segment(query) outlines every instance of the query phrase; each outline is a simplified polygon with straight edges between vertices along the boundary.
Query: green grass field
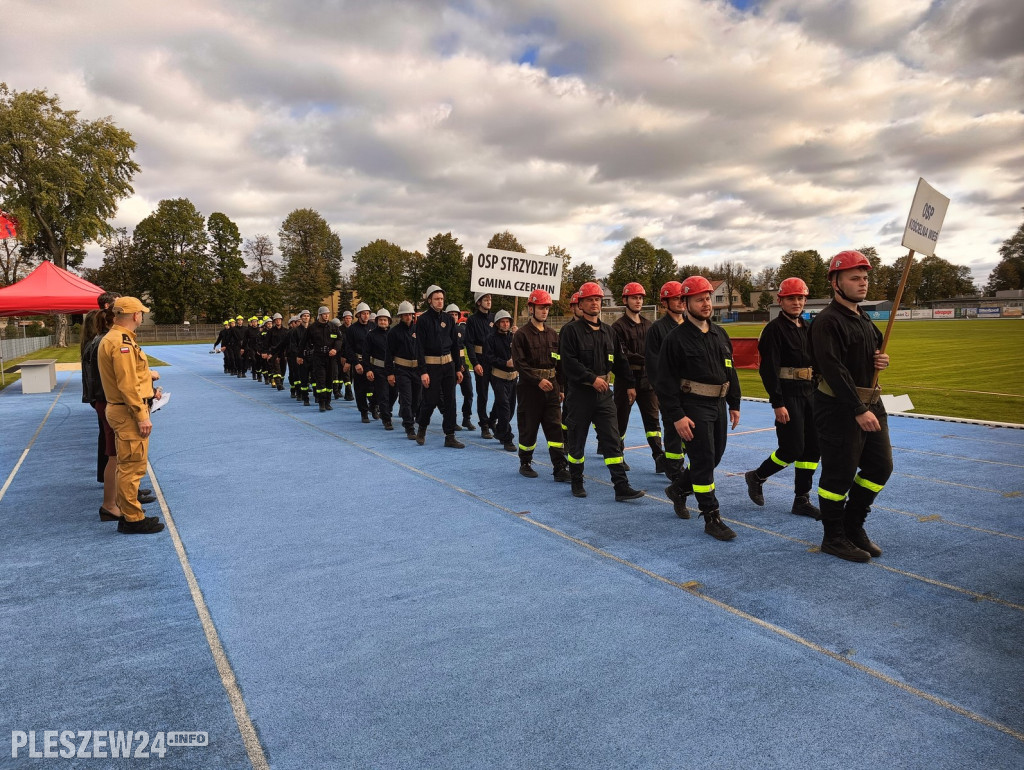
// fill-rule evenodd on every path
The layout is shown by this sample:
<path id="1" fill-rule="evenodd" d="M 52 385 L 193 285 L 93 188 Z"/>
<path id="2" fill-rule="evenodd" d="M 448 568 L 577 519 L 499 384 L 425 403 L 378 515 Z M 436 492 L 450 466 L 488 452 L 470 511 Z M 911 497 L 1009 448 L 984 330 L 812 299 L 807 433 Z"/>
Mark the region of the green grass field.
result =
<path id="1" fill-rule="evenodd" d="M 891 365 L 880 381 L 884 394 L 909 394 L 917 413 L 1024 424 L 1024 321 L 1013 319 L 988 320 L 896 321 L 889 342 Z M 738 369 L 743 396 L 766 397 L 757 371 Z M 59 362 L 78 363 L 78 345 L 64 349 L 48 347 L 23 358 L 55 358 Z M 723 326 L 732 337 L 758 337 L 764 324 L 727 324 Z M 6 375 L 7 386 L 19 379 L 19 374 Z M 151 366 L 167 365 L 160 360 L 150 357 Z M 5 367 L 9 368 L 24 359 L 5 361 Z M 885 322 L 878 322 L 884 334 Z"/>
<path id="2" fill-rule="evenodd" d="M 884 394 L 909 394 L 917 413 L 1024 424 L 1024 322 L 1018 319 L 974 320 L 896 321 L 887 347 L 892 364 L 879 381 Z M 739 370 L 743 396 L 766 397 L 757 371 Z M 723 326 L 732 337 L 758 337 L 763 324 L 727 324 Z M 886 322 L 876 322 L 884 334 Z"/>

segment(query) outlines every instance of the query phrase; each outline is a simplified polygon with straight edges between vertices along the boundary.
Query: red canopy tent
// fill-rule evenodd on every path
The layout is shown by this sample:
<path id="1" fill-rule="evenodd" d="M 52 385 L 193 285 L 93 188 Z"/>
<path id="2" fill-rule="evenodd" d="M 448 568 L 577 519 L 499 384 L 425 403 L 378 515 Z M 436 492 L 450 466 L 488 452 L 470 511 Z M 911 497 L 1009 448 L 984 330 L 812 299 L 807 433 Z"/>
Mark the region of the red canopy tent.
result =
<path id="1" fill-rule="evenodd" d="M 45 261 L 21 281 L 0 289 L 0 316 L 22 316 L 64 313 L 84 313 L 98 308 L 97 300 L 104 290 L 86 280 L 56 266 L 52 262 Z"/>

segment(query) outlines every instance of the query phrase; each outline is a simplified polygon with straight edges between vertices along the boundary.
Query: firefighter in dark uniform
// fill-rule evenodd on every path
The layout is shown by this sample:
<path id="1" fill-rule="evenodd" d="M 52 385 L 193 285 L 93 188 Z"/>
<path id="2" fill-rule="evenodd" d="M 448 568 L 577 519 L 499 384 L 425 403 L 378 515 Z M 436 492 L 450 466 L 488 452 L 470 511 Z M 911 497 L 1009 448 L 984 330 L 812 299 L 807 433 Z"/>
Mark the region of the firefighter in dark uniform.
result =
<path id="1" fill-rule="evenodd" d="M 346 368 L 344 358 L 338 360 L 339 368 L 339 376 L 344 387 L 343 394 L 343 399 L 350 402 L 354 400 L 352 384 L 352 375 L 351 368 Z M 341 338 L 344 342 L 344 337 L 352 326 L 354 318 L 352 311 L 347 310 L 342 313 L 341 320 Z"/>
<path id="2" fill-rule="evenodd" d="M 246 368 L 250 371 L 252 380 L 258 380 L 258 357 L 257 352 L 260 340 L 260 319 L 256 316 L 251 316 L 248 320 L 248 325 L 243 346 Z"/>
<path id="3" fill-rule="evenodd" d="M 527 302 L 531 320 L 516 332 L 512 339 L 511 354 L 519 375 L 516 392 L 518 404 L 517 418 L 519 438 L 520 475 L 535 479 L 538 475 L 532 464 L 539 428 L 543 429 L 555 480 L 561 482 L 570 482 L 561 418 L 560 397 L 561 384 L 558 356 L 558 333 L 545 326 L 552 304 L 550 293 L 536 288 L 530 295 Z"/>
<path id="4" fill-rule="evenodd" d="M 418 428 L 416 439 L 418 444 L 423 445 L 432 414 L 435 408 L 441 408 L 446 447 L 461 449 L 466 446 L 455 437 L 456 408 L 455 389 L 462 376 L 462 363 L 458 356 L 458 342 L 454 323 L 444 311 L 445 292 L 437 285 L 431 285 L 424 294 L 429 307 L 417 319 L 415 332 L 418 348 L 418 359 L 422 388 L 421 402 L 417 420 Z"/>
<path id="5" fill-rule="evenodd" d="M 517 451 L 511 422 L 515 411 L 516 383 L 518 377 L 512 357 L 511 347 L 512 337 L 510 331 L 512 320 L 508 311 L 502 310 L 495 315 L 495 332 L 485 341 L 483 359 L 491 373 L 490 386 L 494 394 L 492 409 L 488 417 L 488 423 L 491 427 L 495 438 L 501 443 L 506 451 L 513 452 Z"/>
<path id="6" fill-rule="evenodd" d="M 774 411 L 778 448 L 755 469 L 747 472 L 745 478 L 750 498 L 757 505 L 764 506 L 763 485 L 765 480 L 791 464 L 795 464 L 794 498 L 791 513 L 820 519 L 820 512 L 810 501 L 810 493 L 820 454 L 813 416 L 812 396 L 814 388 L 808 325 L 801 317 L 809 291 L 805 282 L 796 276 L 782 280 L 777 296 L 782 311 L 778 317 L 766 325 L 757 344 L 760 357 L 759 373 Z"/>
<path id="7" fill-rule="evenodd" d="M 344 327 L 340 318 L 336 318 L 331 319 L 330 324 L 335 338 L 338 354 L 330 359 L 329 363 L 328 376 L 333 396 L 333 400 L 337 401 L 342 399 L 342 394 L 343 376 L 342 371 L 344 359 L 342 355 L 344 347 Z"/>
<path id="8" fill-rule="evenodd" d="M 259 331 L 254 355 L 255 363 L 258 375 L 257 380 L 265 384 L 271 385 L 272 383 L 268 368 L 269 364 L 268 343 L 267 335 L 272 325 L 272 319 L 268 316 L 264 316 L 259 322 Z"/>
<path id="9" fill-rule="evenodd" d="M 399 406 L 399 414 L 408 439 L 416 440 L 415 422 L 418 412 L 422 385 L 420 380 L 417 342 L 414 329 L 415 310 L 411 302 L 404 301 L 399 305 L 397 313 L 400 320 L 388 332 L 385 366 L 388 384 L 397 395 Z"/>
<path id="10" fill-rule="evenodd" d="M 295 330 L 300 324 L 300 320 L 298 315 L 292 315 L 289 320 L 287 334 L 284 345 L 283 359 L 287 364 L 287 376 L 290 388 L 290 397 L 297 399 L 299 398 L 297 383 L 297 365 L 295 357 L 291 349 L 291 341 Z"/>
<path id="11" fill-rule="evenodd" d="M 617 429 L 617 419 L 609 375 L 612 371 L 623 387 L 631 388 L 633 380 L 627 359 L 619 346 L 611 327 L 600 320 L 603 291 L 596 283 L 588 282 L 582 285 L 579 292 L 580 319 L 564 327 L 559 336 L 559 355 L 567 388 L 566 409 L 563 419 L 568 428 L 567 452 L 573 496 L 587 497 L 583 482 L 586 439 L 591 423 L 595 426 L 598 439 L 598 452 L 603 456 L 614 486 L 616 502 L 641 498 L 645 493 L 630 486 L 627 474 L 623 467 L 623 445 Z"/>
<path id="12" fill-rule="evenodd" d="M 722 541 L 735 538 L 736 533 L 722 521 L 715 489 L 714 472 L 724 453 L 729 424 L 733 430 L 739 424 L 741 392 L 732 359 L 732 345 L 727 334 L 711 321 L 713 287 L 703 276 L 691 276 L 681 283 L 686 305 L 686 318 L 663 339 L 654 376 L 659 399 L 667 418 L 684 441 L 690 460 L 690 482 L 706 527 L 704 532 Z"/>
<path id="13" fill-rule="evenodd" d="M 889 356 L 879 351 L 883 338 L 878 329 L 858 305 L 867 295 L 871 265 L 864 255 L 856 251 L 845 251 L 833 256 L 829 266 L 829 278 L 834 294 L 832 302 L 815 317 L 810 329 L 811 356 L 815 373 L 820 378 L 814 396 L 814 416 L 821 453 L 821 472 L 818 485 L 819 504 L 824 531 L 821 551 L 850 561 L 865 562 L 882 555 L 882 550 L 870 540 L 863 527 L 873 501 L 889 479 L 893 466 L 886 412 L 877 386 L 872 388 L 875 371 L 888 368 Z"/>
<path id="14" fill-rule="evenodd" d="M 559 338 L 566 327 L 579 320 L 582 316 L 579 307 L 579 291 L 572 293 L 570 299 L 569 306 L 571 317 L 558 331 Z M 568 389 L 564 387 L 564 380 L 563 378 L 562 405 L 561 412 L 562 428 L 566 443 L 568 440 L 568 429 L 565 423 L 565 414 L 567 410 L 567 401 L 569 396 Z"/>
<path id="15" fill-rule="evenodd" d="M 231 334 L 230 330 L 233 325 L 233 320 L 223 321 L 223 328 L 219 333 L 213 344 L 213 348 L 214 352 L 223 352 L 223 361 L 224 373 L 230 373 L 230 360 L 227 342 L 228 338 Z"/>
<path id="16" fill-rule="evenodd" d="M 292 331 L 289 338 L 289 356 L 295 361 L 295 398 L 302 401 L 304 405 L 310 406 L 308 371 L 309 367 L 307 359 L 310 353 L 307 343 L 307 338 L 310 315 L 309 310 L 302 310 L 299 315 L 299 323 Z"/>
<path id="17" fill-rule="evenodd" d="M 647 293 L 638 282 L 629 282 L 623 289 L 622 297 L 625 307 L 624 314 L 611 325 L 629 362 L 635 385 L 635 401 L 640 411 L 647 441 L 651 449 L 656 473 L 664 473 L 665 469 L 661 427 L 659 423 L 659 408 L 657 396 L 646 374 L 646 336 L 653 323 L 640 314 Z M 620 435 L 624 443 L 633 402 L 629 399 L 626 389 L 615 386 L 614 393 Z"/>
<path id="18" fill-rule="evenodd" d="M 235 324 L 232 330 L 231 343 L 231 352 L 234 363 L 234 373 L 237 377 L 241 378 L 245 376 L 245 368 L 244 357 L 242 353 L 246 336 L 246 329 L 243 315 L 238 315 L 235 319 Z"/>
<path id="19" fill-rule="evenodd" d="M 649 382 L 654 383 L 661 346 L 666 336 L 683 321 L 685 310 L 682 284 L 677 281 L 668 281 L 660 288 L 659 295 L 664 315 L 652 324 L 645 337 L 645 370 Z M 665 414 L 663 405 L 658 402 L 663 425 L 664 455 L 665 474 L 671 483 L 665 490 L 666 494 L 672 501 L 676 515 L 683 519 L 690 519 L 690 514 L 686 505 L 686 499 L 692 492 L 688 470 L 684 466 L 684 443 L 672 423 Z"/>
<path id="20" fill-rule="evenodd" d="M 371 406 L 368 400 L 368 392 L 372 393 L 372 388 L 366 378 L 367 365 L 363 361 L 363 351 L 367 334 L 372 329 L 369 325 L 370 308 L 366 303 L 362 302 L 357 305 L 355 314 L 357 321 L 346 330 L 344 338 L 344 356 L 346 360 L 345 371 L 350 374 L 354 387 L 356 404 L 363 423 L 369 423 Z"/>
<path id="21" fill-rule="evenodd" d="M 477 402 L 477 415 L 482 438 L 489 439 L 493 437 L 487 411 L 488 395 L 490 380 L 490 371 L 483 358 L 483 347 L 486 340 L 493 332 L 494 314 L 490 312 L 493 297 L 488 293 L 474 293 L 474 299 L 476 310 L 467 320 L 465 326 L 465 344 L 466 354 L 474 373 Z"/>
<path id="22" fill-rule="evenodd" d="M 286 355 L 288 332 L 283 325 L 283 316 L 279 313 L 275 313 L 272 319 L 272 325 L 266 336 L 266 366 L 269 382 L 280 391 L 284 389 L 283 382 L 283 362 Z"/>
<path id="23" fill-rule="evenodd" d="M 452 303 L 445 308 L 445 312 L 451 316 L 456 326 L 460 350 L 460 357 L 467 371 L 460 384 L 462 396 L 462 425 L 456 425 L 456 430 L 475 430 L 471 419 L 474 401 L 473 386 L 473 378 L 468 375 L 468 371 L 473 368 L 466 351 L 466 323 L 462 321 L 460 308 L 456 304 Z"/>
<path id="24" fill-rule="evenodd" d="M 392 416 L 394 404 L 397 394 L 390 385 L 386 369 L 387 345 L 391 316 L 390 312 L 384 307 L 376 312 L 375 326 L 367 335 L 362 359 L 370 364 L 366 377 L 373 388 L 375 408 L 385 430 L 389 431 L 393 430 Z"/>
<path id="25" fill-rule="evenodd" d="M 319 306 L 316 321 L 308 327 L 305 347 L 310 353 L 308 364 L 310 388 L 313 392 L 320 412 L 331 411 L 331 389 L 328 377 L 330 359 L 337 356 L 338 334 L 330 322 L 330 309 L 325 306 Z"/>

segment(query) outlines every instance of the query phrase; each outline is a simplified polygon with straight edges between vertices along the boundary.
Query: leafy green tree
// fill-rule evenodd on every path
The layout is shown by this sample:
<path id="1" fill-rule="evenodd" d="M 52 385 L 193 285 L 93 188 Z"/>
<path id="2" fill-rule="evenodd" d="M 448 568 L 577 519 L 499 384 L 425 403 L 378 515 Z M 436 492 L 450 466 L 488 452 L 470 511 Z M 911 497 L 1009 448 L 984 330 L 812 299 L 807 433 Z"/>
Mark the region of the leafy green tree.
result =
<path id="1" fill-rule="evenodd" d="M 640 282 L 648 291 L 658 262 L 658 256 L 654 247 L 645 238 L 635 237 L 625 243 L 613 262 L 612 268 L 607 278 L 607 283 L 615 302 L 620 302 L 621 293 L 626 284 L 632 281 Z"/>
<path id="2" fill-rule="evenodd" d="M 861 252 L 868 260 L 872 267 L 869 284 L 868 292 L 866 299 L 870 301 L 885 300 L 885 287 L 888 283 L 889 269 L 883 265 L 875 247 L 871 246 L 862 246 L 856 250 Z"/>
<path id="3" fill-rule="evenodd" d="M 1006 290 L 1017 290 L 1024 289 L 1024 223 L 1022 223 L 1014 235 L 1003 242 L 999 250 L 1001 260 L 991 272 L 985 288 L 985 293 L 991 296 L 997 291 Z"/>
<path id="4" fill-rule="evenodd" d="M 332 294 L 340 282 L 340 268 L 342 260 L 342 248 L 340 239 L 318 212 L 311 209 L 295 209 L 285 219 L 279 231 L 279 245 L 283 260 L 282 283 L 284 298 L 290 307 L 310 310 L 312 314 L 327 296 Z"/>
<path id="5" fill-rule="evenodd" d="M 817 250 L 792 250 L 783 256 L 776 276 L 779 282 L 789 277 L 799 277 L 807 283 L 811 298 L 826 298 L 831 296 L 831 290 L 827 277 L 828 269 L 828 263 L 822 258 Z"/>
<path id="6" fill-rule="evenodd" d="M 423 293 L 429 285 L 436 284 L 446 291 L 446 303 L 456 303 L 460 308 L 471 307 L 471 296 L 469 290 L 469 272 L 462 245 L 450 232 L 445 234 L 438 233 L 428 240 L 426 253 L 423 260 L 419 277 L 422 284 L 414 296 L 414 302 L 421 302 Z"/>
<path id="7" fill-rule="evenodd" d="M 570 282 L 571 256 L 565 248 L 557 245 L 552 245 L 547 248 L 546 256 L 561 258 L 561 274 L 562 278 L 559 297 L 552 297 L 553 303 L 551 314 L 556 316 L 568 314 L 569 301 L 575 289 Z"/>
<path id="8" fill-rule="evenodd" d="M 181 323 L 186 320 L 196 320 L 199 310 L 206 307 L 215 272 L 210 255 L 204 217 L 187 198 L 160 201 L 156 211 L 141 221 L 134 231 L 134 252 L 145 277 L 145 285 L 156 323 Z"/>
<path id="9" fill-rule="evenodd" d="M 711 268 L 694 264 L 681 265 L 678 270 L 676 275 L 676 279 L 681 282 L 690 276 L 700 275 L 710 280 L 721 280 L 713 275 Z"/>
<path id="10" fill-rule="evenodd" d="M 890 268 L 878 270 L 879 279 L 874 282 L 884 289 L 884 298 L 895 302 L 896 296 L 908 256 L 904 254 Z M 923 277 L 923 269 L 921 261 L 915 258 L 911 266 L 900 304 L 902 306 L 917 304 L 917 296 Z"/>
<path id="11" fill-rule="evenodd" d="M 742 263 L 727 260 L 721 263 L 717 263 L 711 270 L 712 280 L 719 280 L 725 282 L 727 309 L 731 312 L 733 308 L 733 291 L 740 294 L 742 302 L 749 303 L 750 292 L 752 287 L 749 270 L 744 267 Z"/>
<path id="12" fill-rule="evenodd" d="M 404 298 L 410 301 L 414 306 L 418 306 L 421 301 L 423 291 L 430 282 L 425 279 L 425 271 L 426 257 L 419 251 L 409 253 L 402 274 L 403 282 Z"/>
<path id="13" fill-rule="evenodd" d="M 118 201 L 133 193 L 131 180 L 140 167 L 130 158 L 136 146 L 128 132 L 115 126 L 110 118 L 87 121 L 79 118 L 77 111 L 61 110 L 59 98 L 40 90 L 19 92 L 0 82 L 0 198 L 6 210 L 17 218 L 22 228 L 21 241 L 35 256 L 44 256 L 62 268 L 74 267 L 84 259 L 85 244 L 113 232 L 108 220 L 116 214 Z M 67 346 L 67 316 L 59 315 L 56 323 L 57 345 Z"/>
<path id="14" fill-rule="evenodd" d="M 668 281 L 674 280 L 678 272 L 678 267 L 675 262 L 673 255 L 665 249 L 656 249 L 655 254 L 655 261 L 650 280 L 650 285 L 644 285 L 647 292 L 647 303 L 659 305 L 658 298 L 661 286 Z"/>
<path id="15" fill-rule="evenodd" d="M 594 266 L 586 262 L 582 262 L 571 268 L 568 274 L 568 282 L 570 289 L 569 293 L 570 297 L 573 293 L 577 292 L 582 284 L 588 282 L 597 282 L 597 275 Z"/>
<path id="16" fill-rule="evenodd" d="M 404 299 L 403 271 L 409 255 L 399 246 L 382 239 L 378 239 L 364 246 L 353 254 L 352 259 L 355 267 L 351 279 L 353 288 L 361 300 L 369 304 L 374 311 L 381 307 L 386 307 L 394 313 L 400 301 Z"/>
<path id="17" fill-rule="evenodd" d="M 779 282 L 777 276 L 777 268 L 767 266 L 759 271 L 752 279 L 752 283 L 755 288 L 761 290 L 777 289 Z"/>
<path id="18" fill-rule="evenodd" d="M 977 294 L 978 290 L 974 283 L 969 267 L 956 265 L 936 255 L 924 257 L 921 261 L 921 281 L 917 294 L 918 302 L 927 302 L 940 299 Z"/>
<path id="19" fill-rule="evenodd" d="M 107 290 L 128 296 L 139 296 L 146 292 L 146 276 L 135 250 L 133 236 L 124 228 L 117 228 L 111 236 L 103 240 L 104 256 L 99 268 L 83 271 L 86 279 Z"/>
<path id="20" fill-rule="evenodd" d="M 236 305 L 228 308 L 225 312 L 226 318 L 240 313 L 246 317 L 260 310 L 267 313 L 279 312 L 287 316 L 283 293 L 280 281 L 281 266 L 273 260 L 274 247 L 270 237 L 265 234 L 257 234 L 254 238 L 245 240 L 242 249 L 245 263 L 252 267 L 246 277 L 246 290 Z"/>
<path id="21" fill-rule="evenodd" d="M 241 251 L 242 239 L 236 224 L 224 214 L 218 212 L 210 215 L 207 221 L 210 251 L 215 273 L 215 283 L 210 288 L 210 294 L 206 309 L 209 317 L 220 319 L 242 304 L 247 289 L 244 271 L 246 264 Z"/>

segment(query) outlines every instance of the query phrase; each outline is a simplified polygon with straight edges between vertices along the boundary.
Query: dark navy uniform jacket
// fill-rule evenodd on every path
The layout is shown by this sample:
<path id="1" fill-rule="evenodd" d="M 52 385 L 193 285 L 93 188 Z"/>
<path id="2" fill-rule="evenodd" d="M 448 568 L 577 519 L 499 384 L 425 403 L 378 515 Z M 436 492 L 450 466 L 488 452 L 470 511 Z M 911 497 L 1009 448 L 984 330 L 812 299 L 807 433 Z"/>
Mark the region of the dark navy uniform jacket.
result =
<path id="1" fill-rule="evenodd" d="M 662 343 L 656 368 L 653 373 L 655 387 L 665 419 L 673 424 L 686 415 L 689 407 L 705 411 L 710 408 L 717 409 L 720 398 L 681 393 L 680 379 L 711 385 L 730 384 L 725 398 L 730 410 L 740 410 L 741 393 L 738 377 L 733 366 L 731 341 L 725 332 L 713 323 L 708 322 L 708 331 L 704 332 L 688 319 L 669 332 Z"/>
<path id="2" fill-rule="evenodd" d="M 418 358 L 421 374 L 429 372 L 426 368 L 425 356 L 439 357 L 448 354 L 452 356 L 452 363 L 453 369 L 456 373 L 462 369 L 462 363 L 459 357 L 459 346 L 455 323 L 447 313 L 429 308 L 420 315 L 415 325 L 415 334 L 418 345 Z"/>

